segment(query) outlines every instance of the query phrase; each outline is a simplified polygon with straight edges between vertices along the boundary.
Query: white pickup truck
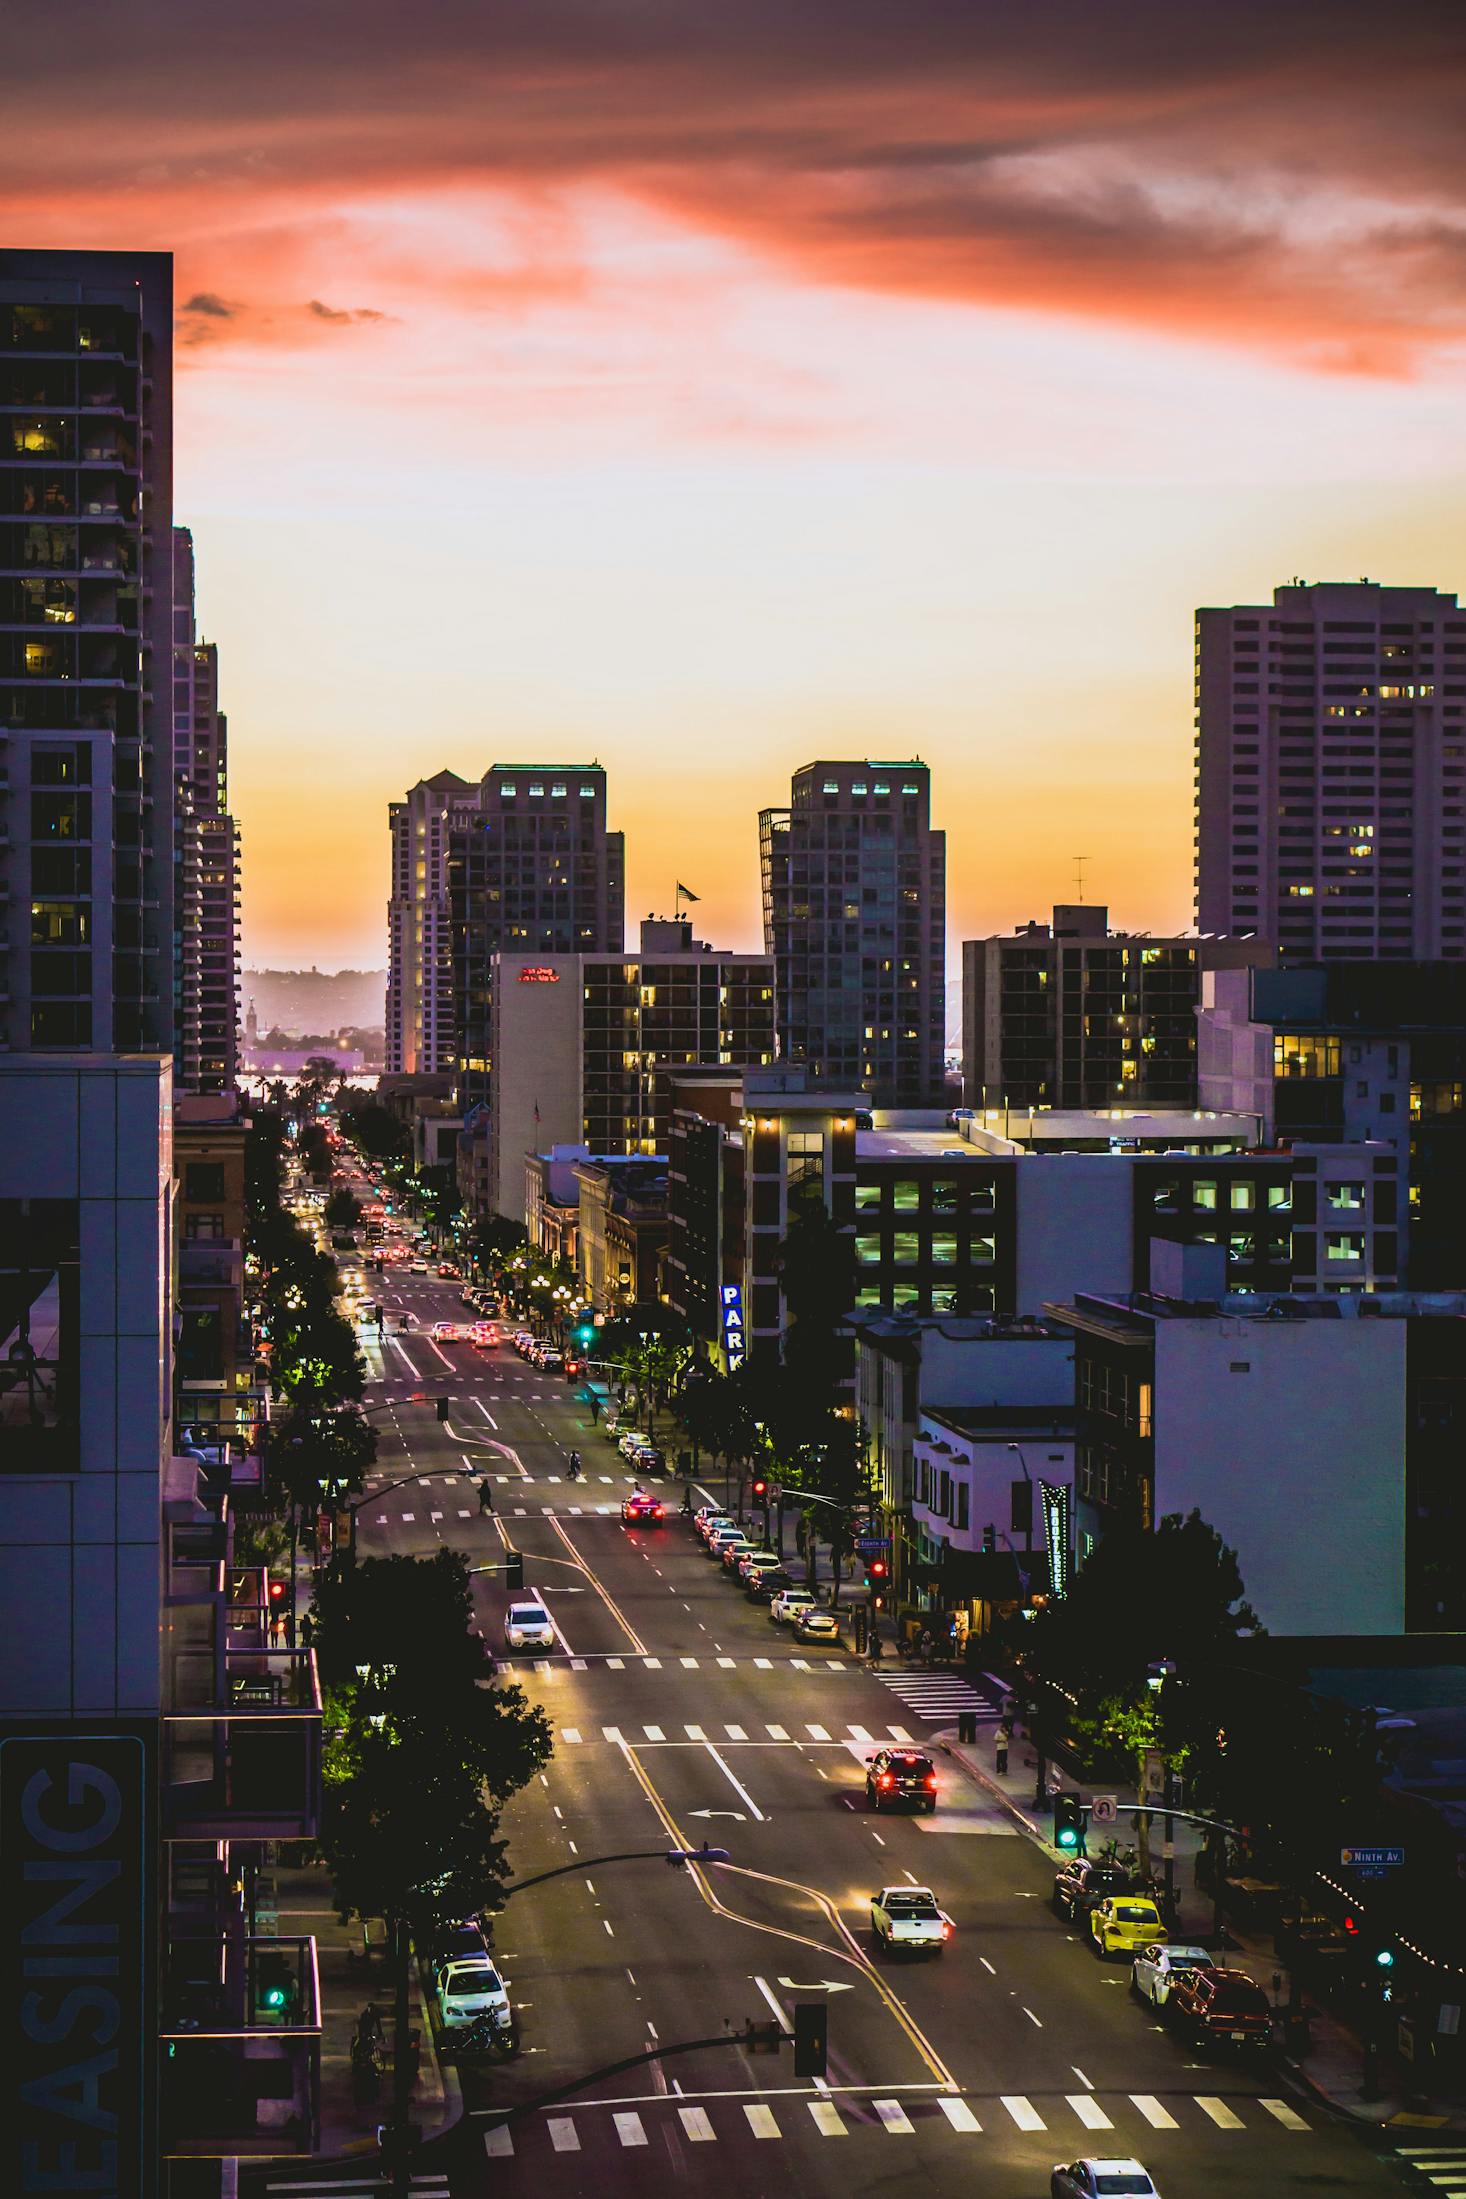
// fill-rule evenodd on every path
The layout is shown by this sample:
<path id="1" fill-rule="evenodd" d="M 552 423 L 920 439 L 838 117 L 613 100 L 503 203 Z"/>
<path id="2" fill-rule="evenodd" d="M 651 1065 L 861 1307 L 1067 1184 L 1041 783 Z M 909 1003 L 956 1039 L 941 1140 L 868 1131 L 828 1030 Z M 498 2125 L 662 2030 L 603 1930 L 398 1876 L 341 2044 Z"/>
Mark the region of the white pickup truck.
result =
<path id="1" fill-rule="evenodd" d="M 954 1930 L 950 1919 L 940 1909 L 930 1888 L 899 1885 L 882 1889 L 871 1897 L 871 1932 L 878 1949 L 940 1953 Z"/>

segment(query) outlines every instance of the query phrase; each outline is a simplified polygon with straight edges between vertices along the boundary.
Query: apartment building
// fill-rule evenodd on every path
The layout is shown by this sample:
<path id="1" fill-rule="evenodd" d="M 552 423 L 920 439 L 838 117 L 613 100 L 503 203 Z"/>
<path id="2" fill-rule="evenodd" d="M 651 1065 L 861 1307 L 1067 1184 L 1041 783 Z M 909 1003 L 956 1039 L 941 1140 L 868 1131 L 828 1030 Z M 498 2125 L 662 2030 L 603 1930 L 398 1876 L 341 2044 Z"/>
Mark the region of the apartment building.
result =
<path id="1" fill-rule="evenodd" d="M 1055 905 L 1050 923 L 1029 922 L 1010 934 L 963 942 L 963 1063 L 965 1103 L 972 1108 L 1026 1107 L 1067 1109 L 1193 1107 L 1197 1104 L 1197 1016 L 1204 970 L 1273 961 L 1272 951 L 1264 941 L 1111 932 L 1104 904 Z"/>
<path id="2" fill-rule="evenodd" d="M 495 765 L 484 775 L 473 811 L 460 813 L 449 834 L 448 871 L 458 1105 L 465 1112 L 491 1095 L 490 1043 L 494 957 L 501 952 L 538 955 L 620 953 L 624 940 L 624 836 L 607 828 L 607 788 L 604 767 L 595 764 Z"/>
<path id="3" fill-rule="evenodd" d="M 172 268 L 168 254 L 4 250 L 0 252 L 0 813 L 0 881 L 13 915 L 0 951 L 0 1045 L 15 1051 L 172 1051 L 175 1040 L 174 754 L 169 710 L 173 601 L 171 378 Z"/>
<path id="4" fill-rule="evenodd" d="M 525 1155 L 555 1145 L 585 1144 L 596 1155 L 665 1155 L 670 1118 L 670 1077 L 675 1070 L 704 1063 L 737 1067 L 771 1061 L 776 1040 L 772 959 L 715 949 L 695 939 L 688 920 L 644 920 L 639 952 L 580 956 L 502 954 L 495 958 L 491 987 L 491 1055 L 495 1066 L 493 1100 L 489 1109 L 489 1189 L 493 1212 L 523 1220 Z"/>
<path id="5" fill-rule="evenodd" d="M 231 1093 L 239 1071 L 239 955 L 240 833 L 229 806 L 227 718 L 219 707 L 218 649 L 198 637 L 195 602 L 195 551 L 189 529 L 173 528 L 173 645 L 172 694 L 175 785 L 175 862 L 178 912 L 175 987 L 177 1006 L 175 1062 L 180 1090 Z"/>
<path id="6" fill-rule="evenodd" d="M 1360 582 L 1278 586 L 1271 604 L 1201 609 L 1196 616 L 1196 886 L 1198 927 L 1213 934 L 1256 931 L 1276 943 L 1281 960 L 1459 960 L 1466 951 L 1466 614 L 1455 596 L 1433 589 Z"/>
<path id="7" fill-rule="evenodd" d="M 449 843 L 455 821 L 472 816 L 477 796 L 476 786 L 446 769 L 418 782 L 401 802 L 389 803 L 390 895 L 388 906 L 388 973 L 385 1006 L 385 1054 L 387 1074 L 432 1075 L 451 1070 L 455 1057 L 452 943 L 449 888 Z"/>
<path id="8" fill-rule="evenodd" d="M 842 1092 L 864 1089 L 878 1106 L 938 1105 L 944 1094 L 945 1006 L 945 835 L 930 825 L 930 771 L 922 762 L 819 761 L 794 773 L 788 807 L 764 809 L 759 820 L 765 948 L 777 964 L 780 1057 L 806 1070 L 811 1083 Z"/>

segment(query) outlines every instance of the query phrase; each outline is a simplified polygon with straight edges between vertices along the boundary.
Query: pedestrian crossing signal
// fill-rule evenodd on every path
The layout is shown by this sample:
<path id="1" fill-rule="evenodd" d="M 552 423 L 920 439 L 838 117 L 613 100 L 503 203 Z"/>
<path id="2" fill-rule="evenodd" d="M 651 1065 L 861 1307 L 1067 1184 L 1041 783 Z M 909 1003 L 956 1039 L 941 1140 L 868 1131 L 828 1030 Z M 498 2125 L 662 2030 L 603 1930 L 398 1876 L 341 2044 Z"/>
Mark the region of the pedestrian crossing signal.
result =
<path id="1" fill-rule="evenodd" d="M 1060 1792 L 1054 1799 L 1054 1845 L 1063 1852 L 1074 1853 L 1080 1848 L 1083 1830 L 1083 1816 L 1081 1799 L 1078 1794 Z"/>

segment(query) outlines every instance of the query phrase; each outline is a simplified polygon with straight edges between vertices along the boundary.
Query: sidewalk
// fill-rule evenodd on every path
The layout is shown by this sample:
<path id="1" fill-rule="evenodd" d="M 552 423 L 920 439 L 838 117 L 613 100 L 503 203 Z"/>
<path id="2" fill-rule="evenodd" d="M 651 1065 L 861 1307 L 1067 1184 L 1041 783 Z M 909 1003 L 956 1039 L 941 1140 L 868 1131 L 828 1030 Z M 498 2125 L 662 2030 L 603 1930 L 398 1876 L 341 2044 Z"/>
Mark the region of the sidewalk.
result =
<path id="1" fill-rule="evenodd" d="M 1362 2042 L 1344 2023 L 1305 1992 L 1302 1999 L 1308 2011 L 1307 2044 L 1300 2055 L 1288 2054 L 1284 2063 L 1317 2101 L 1351 2120 L 1374 2127 L 1466 2130 L 1466 2110 L 1446 2101 L 1432 2102 L 1402 2089 L 1392 2056 L 1381 2056 L 1381 2096 L 1368 2101 L 1361 2097 L 1365 2060 Z M 1288 2004 L 1291 1980 L 1288 1967 L 1273 1954 L 1270 1940 L 1228 1925 L 1219 1941 L 1213 1930 L 1214 1911 L 1210 1893 L 1196 1884 L 1195 1867 L 1199 1841 L 1195 1827 L 1177 1827 L 1174 1883 L 1177 1900 L 1176 1940 L 1215 1947 L 1231 1967 L 1247 1970 L 1281 2012 Z M 1051 1843 L 1052 1819 L 1048 1809 L 1036 1803 L 1036 1751 L 1021 1730 L 1014 1734 L 1007 1773 L 999 1777 L 994 1762 L 995 1729 L 976 1744 L 957 1743 L 954 1728 L 932 1733 L 933 1744 L 1002 1802 L 1022 1828 L 1056 1865 L 1064 1859 Z M 1115 1792 L 1121 1802 L 1134 1802 L 1136 1790 L 1078 1788 L 1087 1802 L 1095 1791 Z M 1132 1818 L 1122 1817 L 1116 1829 L 1121 1846 L 1133 1843 Z M 1048 1787 L 1061 1783 L 1072 1792 L 1073 1783 L 1049 1767 Z M 1163 1849 L 1158 1838 L 1152 1844 L 1152 1866 L 1160 1873 Z M 1091 1853 L 1101 1844 L 1091 1839 Z"/>
<path id="2" fill-rule="evenodd" d="M 391 1965 L 381 1941 L 382 1922 L 373 1919 L 371 1959 L 361 1962 L 365 1931 L 360 1921 L 342 1927 L 333 1906 L 330 1878 L 323 1866 L 280 1866 L 276 1872 L 281 1930 L 313 1933 L 317 1941 L 322 2011 L 319 2157 L 376 2151 L 376 2130 L 390 2116 L 392 2097 L 390 2057 L 394 1987 Z M 436 2042 L 419 1981 L 414 1970 L 412 2027 L 421 2041 L 418 2076 L 411 2097 L 412 2118 L 428 2139 L 457 2119 L 462 2104 L 456 2072 L 438 2061 Z M 351 2044 L 360 2013 L 370 2000 L 380 2009 L 389 2047 L 388 2067 L 375 2100 L 357 2103 L 352 2088 Z"/>

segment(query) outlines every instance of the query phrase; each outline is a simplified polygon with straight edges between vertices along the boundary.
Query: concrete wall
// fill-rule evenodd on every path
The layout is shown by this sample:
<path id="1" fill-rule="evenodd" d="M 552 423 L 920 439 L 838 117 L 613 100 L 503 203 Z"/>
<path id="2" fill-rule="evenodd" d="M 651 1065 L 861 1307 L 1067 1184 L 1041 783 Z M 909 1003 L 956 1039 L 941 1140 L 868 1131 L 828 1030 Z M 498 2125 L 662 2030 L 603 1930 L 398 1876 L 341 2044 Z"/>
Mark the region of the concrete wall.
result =
<path id="1" fill-rule="evenodd" d="M 102 1716 L 156 1712 L 160 1701 L 161 1506 L 164 1465 L 171 1453 L 172 1334 L 171 1062 L 154 1056 L 0 1056 L 0 1196 L 79 1202 L 80 1443 L 76 1471 L 0 1473 L 0 1712 Z"/>
<path id="2" fill-rule="evenodd" d="M 1065 1300 L 1080 1292 L 1102 1295 L 1126 1294 L 1132 1287 L 1133 1245 L 1133 1170 L 1118 1156 L 1069 1154 L 1061 1156 L 1027 1156 L 1017 1170 L 1017 1273 L 1015 1310 L 1021 1314 L 1040 1314 L 1044 1303 Z"/>
<path id="3" fill-rule="evenodd" d="M 1282 1634 L 1391 1634 L 1403 1630 L 1405 1546 L 1405 1376 L 1407 1324 L 1399 1320 L 1277 1321 L 1220 1317 L 1157 1322 L 1155 1394 L 1155 1504 L 1157 1517 L 1198 1508 L 1237 1553 L 1248 1598 L 1268 1632 Z"/>
<path id="4" fill-rule="evenodd" d="M 522 1224 L 525 1217 L 525 1155 L 579 1142 L 583 1132 L 580 957 L 572 956 L 503 955 L 496 957 L 493 990 L 493 1090 L 490 1135 L 490 1201 L 494 1212 Z M 521 981 L 524 970 L 553 971 L 551 981 Z"/>

